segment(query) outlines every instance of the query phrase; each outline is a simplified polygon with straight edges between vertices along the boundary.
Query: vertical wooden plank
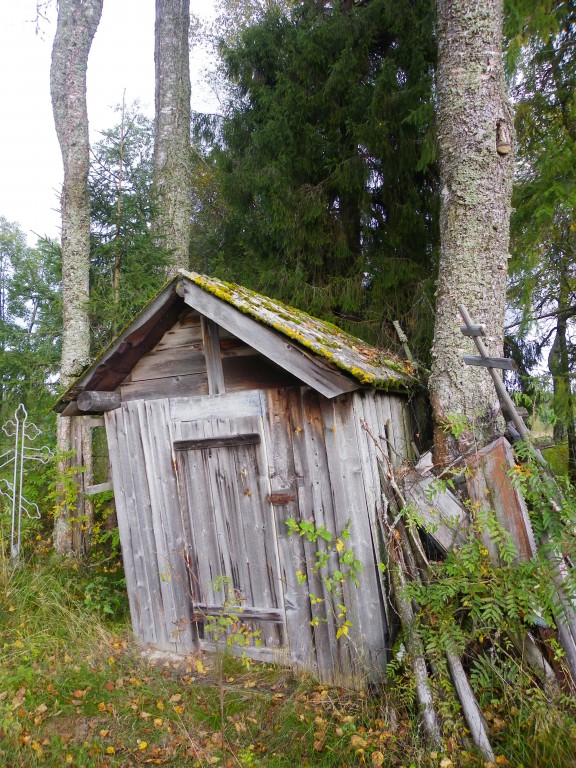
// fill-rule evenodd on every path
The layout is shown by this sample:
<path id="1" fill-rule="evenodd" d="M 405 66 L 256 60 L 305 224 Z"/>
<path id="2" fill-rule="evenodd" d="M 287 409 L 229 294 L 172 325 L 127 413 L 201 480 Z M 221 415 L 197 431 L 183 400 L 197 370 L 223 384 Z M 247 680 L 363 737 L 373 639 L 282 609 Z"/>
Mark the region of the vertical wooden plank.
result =
<path id="1" fill-rule="evenodd" d="M 285 496 L 285 503 L 274 505 L 273 509 L 279 564 L 279 575 L 283 589 L 288 649 L 291 663 L 314 674 L 318 672 L 311 621 L 312 615 L 307 586 L 298 582 L 296 573 L 301 570 L 305 559 L 303 540 L 297 536 L 289 536 L 286 522 L 289 517 L 296 520 L 304 519 L 299 508 L 297 483 L 289 415 L 288 394 L 286 388 L 262 392 L 263 410 L 263 435 L 271 492 Z"/>
<path id="2" fill-rule="evenodd" d="M 153 535 L 153 528 L 138 414 L 132 402 L 121 407 L 122 417 L 121 429 L 117 430 L 120 458 L 120 467 L 126 502 L 126 517 L 131 533 L 131 538 L 134 545 L 134 560 L 137 579 L 136 587 L 141 613 L 141 633 L 138 638 L 143 642 L 155 644 L 161 647 L 166 640 L 163 624 L 163 611 L 160 596 L 160 584 Z"/>
<path id="3" fill-rule="evenodd" d="M 182 479 L 185 497 L 184 515 L 188 521 L 191 537 L 193 593 L 195 601 L 207 604 L 218 602 L 223 596 L 214 594 L 213 582 L 222 572 L 219 557 L 218 535 L 213 508 L 214 504 L 210 487 L 209 476 L 208 453 L 200 451 L 185 451 L 177 453 L 177 463 Z M 210 436 L 206 431 L 207 422 L 174 423 L 176 439 L 191 439 Z"/>
<path id="4" fill-rule="evenodd" d="M 322 486 L 328 476 L 328 468 L 324 459 L 317 449 L 309 419 L 313 417 L 313 405 L 304 406 L 305 389 L 289 390 L 289 404 L 295 472 L 297 481 L 298 503 L 302 519 L 313 522 L 317 526 L 324 525 L 329 530 L 333 531 L 335 522 L 330 490 L 330 499 L 323 499 Z M 309 593 L 322 601 L 311 604 L 313 639 L 318 668 L 318 675 L 321 680 L 332 683 L 344 683 L 348 672 L 348 664 L 341 657 L 341 649 L 336 642 L 336 631 L 333 613 L 330 609 L 330 597 L 316 568 L 316 553 L 321 545 L 307 541 L 303 536 L 304 561 L 300 570 L 306 574 Z M 329 501 L 329 509 L 324 510 L 323 500 Z M 316 393 L 310 392 L 309 396 L 315 399 Z"/>
<path id="5" fill-rule="evenodd" d="M 225 387 L 219 336 L 219 328 L 217 324 L 203 315 L 201 317 L 201 324 L 208 380 L 209 391 L 209 395 L 222 394 L 226 392 Z"/>
<path id="6" fill-rule="evenodd" d="M 410 441 L 406 432 L 404 409 L 405 400 L 395 395 L 388 395 L 388 399 L 390 407 L 394 446 L 393 465 L 398 466 L 408 458 L 409 454 L 411 454 Z"/>
<path id="7" fill-rule="evenodd" d="M 466 477 L 466 483 L 470 499 L 477 507 L 492 510 L 498 521 L 509 533 L 516 547 L 519 560 L 529 560 L 538 551 L 525 500 L 513 486 L 508 475 L 515 463 L 513 450 L 505 438 L 499 437 L 489 445 L 466 457 L 466 464 L 469 471 Z M 482 538 L 494 561 L 501 566 L 498 550 L 486 531 Z"/>
<path id="8" fill-rule="evenodd" d="M 385 458 L 382 452 L 387 449 L 378 435 L 384 431 L 376 403 L 386 395 L 376 391 L 354 393 L 353 398 L 354 423 L 361 461 L 364 483 L 368 526 L 365 533 L 370 545 L 366 556 L 367 568 L 365 577 L 371 581 L 368 590 L 374 598 L 378 595 L 378 608 L 375 599 L 372 607 L 363 602 L 360 608 L 367 610 L 364 620 L 366 626 L 371 626 L 371 632 L 367 639 L 371 654 L 377 655 L 373 668 L 375 674 L 383 676 L 385 672 L 386 654 L 390 633 L 390 607 L 387 595 L 386 580 L 377 565 L 385 560 L 381 537 L 381 519 L 387 502 L 383 496 L 378 462 Z M 380 624 L 377 619 L 378 611 L 381 618 Z M 373 436 L 378 440 L 376 445 Z"/>
<path id="9" fill-rule="evenodd" d="M 322 405 L 325 401 L 324 397 L 309 390 L 302 390 L 302 400 L 304 411 L 304 427 L 309 463 L 313 471 L 313 489 L 315 521 L 317 526 L 323 526 L 335 536 L 347 525 L 348 517 L 340 507 L 338 498 L 334 492 L 327 454 L 325 427 L 322 414 Z M 335 683 L 343 682 L 346 686 L 353 684 L 354 672 L 352 667 L 351 644 L 344 636 L 338 640 L 336 637 L 339 626 L 347 617 L 339 617 L 338 605 L 340 600 L 335 593 L 328 590 L 323 582 L 323 597 L 327 607 L 326 614 L 328 631 L 332 648 L 332 659 L 337 662 L 334 667 L 334 675 L 330 680 Z M 325 573 L 321 572 L 321 576 L 325 576 L 340 568 L 339 558 L 335 548 L 331 552 L 330 562 Z"/>
<path id="10" fill-rule="evenodd" d="M 121 409 L 105 413 L 104 417 L 110 461 L 110 468 L 113 485 L 116 511 L 122 554 L 130 612 L 133 631 L 137 638 L 143 641 L 144 631 L 139 592 L 139 586 L 142 576 L 137 570 L 137 566 L 135 562 L 137 543 L 133 537 L 129 521 L 129 512 L 128 507 L 132 498 L 129 492 L 131 486 L 130 479 L 124 477 L 125 462 L 122 461 L 121 443 L 123 434 L 123 413 Z M 155 638 L 150 642 L 155 642 Z"/>
<path id="11" fill-rule="evenodd" d="M 233 461 L 238 498 L 237 509 L 244 540 L 244 555 L 250 576 L 253 605 L 264 608 L 279 608 L 283 613 L 283 600 L 282 587 L 279 576 L 278 554 L 272 508 L 268 500 L 270 491 L 267 473 L 264 472 L 265 464 L 264 452 L 261 445 L 239 446 L 230 457 Z M 283 624 L 268 624 L 262 626 L 262 639 L 266 647 L 285 645 Z M 262 419 L 234 419 L 235 429 L 250 434 L 253 430 L 262 435 Z"/>
<path id="12" fill-rule="evenodd" d="M 382 679 L 385 670 L 387 634 L 382 588 L 377 565 L 380 559 L 374 524 L 377 512 L 374 476 L 370 469 L 370 459 L 366 433 L 361 428 L 361 420 L 365 415 L 360 401 L 351 396 L 323 403 L 327 455 L 337 508 L 337 516 L 341 526 L 350 520 L 350 538 L 347 545 L 362 563 L 364 570 L 359 579 L 361 585 L 359 589 L 350 584 L 345 584 L 345 601 L 352 624 L 351 635 L 351 647 L 354 651 L 355 674 L 360 677 L 367 676 L 373 680 Z"/>
<path id="13" fill-rule="evenodd" d="M 156 555 L 160 576 L 160 592 L 162 600 L 166 635 L 169 646 L 165 649 L 179 652 L 189 652 L 195 648 L 195 639 L 192 629 L 190 606 L 191 598 L 188 589 L 188 582 L 185 561 L 185 542 L 181 521 L 170 430 L 169 408 L 166 399 L 148 402 L 138 401 L 136 406 L 139 414 L 142 433 L 142 439 L 150 497 Z"/>
<path id="14" fill-rule="evenodd" d="M 163 563 L 159 562 L 155 534 L 154 511 L 152 507 L 148 471 L 143 442 L 145 425 L 141 423 L 141 411 L 143 407 L 143 401 L 135 401 L 123 407 L 127 441 L 126 446 L 127 454 L 126 459 L 130 462 L 133 479 L 135 506 L 131 520 L 133 531 L 137 528 L 140 539 L 140 549 L 143 554 L 143 568 L 145 572 L 149 593 L 150 609 L 154 617 L 157 647 L 161 649 L 169 649 L 169 634 L 167 634 L 162 595 L 162 573 Z"/>
<path id="15" fill-rule="evenodd" d="M 398 463 L 398 458 L 395 451 L 394 444 L 388 440 L 392 435 L 392 425 L 390 404 L 388 394 L 377 398 L 374 403 L 377 416 L 378 431 L 375 434 L 384 450 L 391 464 L 394 466 Z"/>

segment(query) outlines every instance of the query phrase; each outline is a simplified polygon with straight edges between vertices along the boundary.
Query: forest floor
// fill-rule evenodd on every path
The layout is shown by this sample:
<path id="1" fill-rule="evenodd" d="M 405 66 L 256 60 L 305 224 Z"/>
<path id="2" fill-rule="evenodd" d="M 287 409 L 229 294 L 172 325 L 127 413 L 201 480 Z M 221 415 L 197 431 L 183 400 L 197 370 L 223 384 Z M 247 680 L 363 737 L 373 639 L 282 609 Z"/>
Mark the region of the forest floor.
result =
<path id="1" fill-rule="evenodd" d="M 94 611 L 93 601 L 82 600 L 86 585 L 74 564 L 45 554 L 44 559 L 22 564 L 15 570 L 0 557 L 0 765 L 10 768 L 54 767 L 105 768 L 152 765 L 180 767 L 199 766 L 292 768 L 296 765 L 341 768 L 352 766 L 415 768 L 426 767 L 493 766 L 474 755 L 464 733 L 450 735 L 450 713 L 443 753 L 428 751 L 421 738 L 409 678 L 399 676 L 392 688 L 368 693 L 329 688 L 309 678 L 296 678 L 284 669 L 260 664 L 245 665 L 241 660 L 227 656 L 196 655 L 178 660 L 154 660 L 136 645 L 124 621 L 112 625 Z M 497 753 L 496 765 L 530 768 L 576 768 L 576 720 L 566 717 L 547 725 L 548 733 L 542 733 L 541 722 L 526 708 L 511 706 L 509 700 L 493 698 L 485 708 Z"/>

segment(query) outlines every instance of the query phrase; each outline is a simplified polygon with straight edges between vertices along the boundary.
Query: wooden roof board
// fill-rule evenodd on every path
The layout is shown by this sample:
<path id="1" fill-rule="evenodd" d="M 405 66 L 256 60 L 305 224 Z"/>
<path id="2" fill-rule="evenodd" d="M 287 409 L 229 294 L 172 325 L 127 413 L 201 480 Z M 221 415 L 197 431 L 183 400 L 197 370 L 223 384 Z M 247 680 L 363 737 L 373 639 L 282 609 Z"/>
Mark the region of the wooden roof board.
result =
<path id="1" fill-rule="evenodd" d="M 182 302 L 175 290 L 176 280 L 172 279 L 160 291 L 104 350 L 97 356 L 89 367 L 85 369 L 56 402 L 53 409 L 66 415 L 75 415 L 76 411 L 66 407 L 85 389 L 101 391 L 114 391 L 130 372 L 139 359 L 154 347 L 170 327 L 176 322 L 182 307 Z"/>
<path id="2" fill-rule="evenodd" d="M 217 299 L 194 283 L 183 281 L 180 288 L 187 304 L 248 344 L 272 361 L 326 397 L 330 398 L 358 389 L 358 383 L 338 370 L 330 367 L 316 356 L 311 355 L 290 340 L 282 337 L 278 332 L 255 321 L 253 317 L 238 311 L 233 305 Z"/>
<path id="3" fill-rule="evenodd" d="M 157 295 L 79 377 L 58 400 L 54 408 L 62 413 L 82 390 L 114 391 L 142 356 L 152 349 L 178 317 L 185 303 L 205 315 L 328 398 L 366 386 L 385 390 L 402 391 L 417 383 L 410 362 L 384 351 L 368 345 L 331 324 L 243 287 L 181 269 L 180 274 L 167 283 Z"/>
<path id="4" fill-rule="evenodd" d="M 381 389 L 405 389 L 416 382 L 413 366 L 410 362 L 387 351 L 368 345 L 360 339 L 343 331 L 336 326 L 312 316 L 303 311 L 240 286 L 181 269 L 180 274 L 208 293 L 213 295 L 263 324 L 268 326 L 349 374 L 361 384 Z"/>

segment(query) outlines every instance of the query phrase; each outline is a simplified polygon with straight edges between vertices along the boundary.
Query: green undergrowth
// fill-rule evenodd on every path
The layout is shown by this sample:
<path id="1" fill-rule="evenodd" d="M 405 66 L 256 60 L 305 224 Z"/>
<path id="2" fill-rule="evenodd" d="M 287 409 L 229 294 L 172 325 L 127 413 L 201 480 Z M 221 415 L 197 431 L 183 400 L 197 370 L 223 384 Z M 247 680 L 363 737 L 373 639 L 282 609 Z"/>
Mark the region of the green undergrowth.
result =
<path id="1" fill-rule="evenodd" d="M 387 689 L 360 693 L 324 686 L 309 678 L 297 678 L 274 666 L 253 664 L 247 668 L 239 659 L 223 656 L 221 664 L 208 655 L 194 655 L 182 660 L 154 660 L 141 654 L 124 622 L 114 621 L 85 595 L 94 573 L 80 569 L 74 561 L 57 559 L 41 539 L 32 554 L 14 569 L 4 553 L 0 558 L 0 764 L 12 768 L 42 766 L 122 767 L 146 765 L 292 768 L 296 765 L 341 768 L 352 766 L 395 766 L 405 768 L 435 766 L 485 766 L 474 753 L 465 733 L 445 732 L 444 752 L 430 752 L 423 743 L 413 703 L 413 685 L 400 658 L 393 664 L 395 676 Z M 574 763 L 575 721 L 569 704 L 550 715 L 542 698 L 521 699 L 516 685 L 495 687 L 493 675 L 484 700 L 484 711 L 493 729 L 498 765 L 572 767 Z M 223 688 L 224 722 L 222 729 L 220 684 Z"/>

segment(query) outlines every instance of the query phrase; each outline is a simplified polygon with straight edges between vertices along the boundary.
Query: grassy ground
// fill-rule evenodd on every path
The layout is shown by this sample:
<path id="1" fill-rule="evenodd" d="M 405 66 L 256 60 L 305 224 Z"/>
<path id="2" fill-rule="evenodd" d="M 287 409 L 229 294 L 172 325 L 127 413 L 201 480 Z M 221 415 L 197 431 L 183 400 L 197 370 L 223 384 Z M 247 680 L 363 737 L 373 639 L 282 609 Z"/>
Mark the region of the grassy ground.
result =
<path id="1" fill-rule="evenodd" d="M 447 736 L 443 753 L 429 752 L 421 741 L 416 717 L 410 707 L 408 689 L 397 682 L 395 689 L 368 695 L 327 688 L 310 680 L 294 679 L 286 671 L 259 664 L 246 669 L 238 659 L 197 656 L 180 661 L 154 661 L 142 656 L 129 635 L 125 621 L 113 625 L 99 617 L 88 585 L 95 582 L 77 571 L 73 563 L 55 560 L 46 546 L 33 561 L 14 570 L 6 559 L 0 557 L 0 764 L 8 768 L 42 766 L 81 766 L 85 768 L 152 765 L 292 768 L 297 765 L 345 767 L 352 766 L 484 766 L 465 739 Z M 576 724 L 569 699 L 558 713 L 520 706 L 513 696 L 505 700 L 489 699 L 485 711 L 493 730 L 498 765 L 550 768 L 576 768 Z"/>

